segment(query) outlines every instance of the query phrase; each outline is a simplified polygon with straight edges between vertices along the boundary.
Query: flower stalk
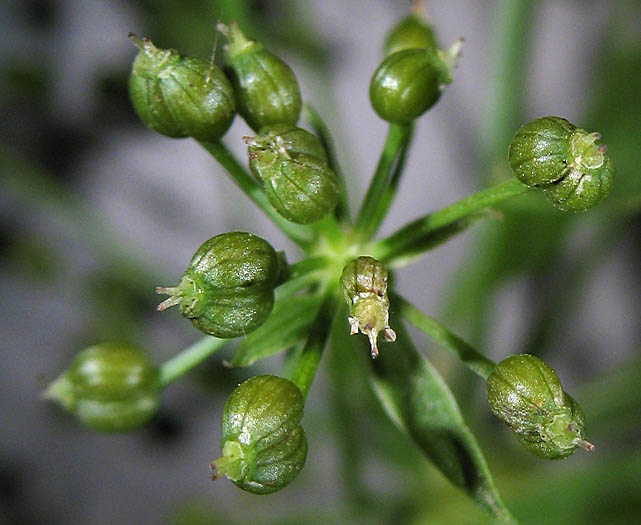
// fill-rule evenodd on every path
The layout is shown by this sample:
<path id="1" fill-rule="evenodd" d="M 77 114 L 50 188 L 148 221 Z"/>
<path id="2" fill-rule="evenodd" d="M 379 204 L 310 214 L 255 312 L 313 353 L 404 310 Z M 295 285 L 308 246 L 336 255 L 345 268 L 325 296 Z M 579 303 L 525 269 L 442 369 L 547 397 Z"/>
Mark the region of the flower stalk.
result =
<path id="1" fill-rule="evenodd" d="M 362 239 L 368 239 L 375 233 L 382 219 L 381 209 L 389 206 L 389 197 L 385 200 L 386 189 L 390 184 L 390 179 L 397 159 L 406 148 L 412 135 L 412 124 L 390 124 L 387 137 L 375 171 L 366 194 L 360 207 L 356 221 L 355 230 Z M 396 186 L 400 175 L 400 171 L 396 176 Z"/>
<path id="2" fill-rule="evenodd" d="M 370 247 L 373 256 L 383 261 L 389 262 L 397 258 L 401 258 L 416 244 L 420 244 L 434 232 L 456 223 L 456 222 L 478 213 L 485 209 L 530 191 L 530 189 L 515 178 L 512 178 L 504 182 L 464 198 L 438 211 L 416 219 L 400 229 L 395 233 L 381 240 L 372 243 Z"/>

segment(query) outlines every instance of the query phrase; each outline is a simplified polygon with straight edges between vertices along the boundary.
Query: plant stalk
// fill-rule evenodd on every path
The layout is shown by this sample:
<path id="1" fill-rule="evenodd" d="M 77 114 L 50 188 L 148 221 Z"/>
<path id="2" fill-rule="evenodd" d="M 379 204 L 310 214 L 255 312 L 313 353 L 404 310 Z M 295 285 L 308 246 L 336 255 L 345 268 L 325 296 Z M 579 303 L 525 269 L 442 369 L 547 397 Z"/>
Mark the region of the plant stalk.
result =
<path id="1" fill-rule="evenodd" d="M 161 365 L 160 370 L 160 381 L 161 388 L 165 388 L 174 381 L 179 378 L 225 346 L 231 340 L 227 339 L 221 339 L 207 335 Z"/>
<path id="2" fill-rule="evenodd" d="M 387 189 L 390 184 L 390 179 L 396 160 L 399 156 L 401 151 L 406 148 L 411 135 L 412 125 L 390 124 L 387 137 L 373 177 L 363 201 L 356 220 L 355 231 L 364 239 L 368 239 L 375 233 L 384 214 L 380 213 L 379 208 L 390 206 L 384 198 Z"/>
<path id="3" fill-rule="evenodd" d="M 471 370 L 484 379 L 488 377 L 495 368 L 495 363 L 483 355 L 462 339 L 448 330 L 437 321 L 428 316 L 401 297 L 392 292 L 391 297 L 393 308 L 398 315 L 417 328 L 437 343 L 453 353 Z"/>
<path id="4" fill-rule="evenodd" d="M 312 326 L 306 343 L 298 359 L 290 378 L 300 389 L 304 398 L 306 398 L 314 378 L 328 338 L 330 333 L 332 318 L 332 314 L 336 308 L 336 298 L 331 291 L 326 294 L 325 299 Z"/>
<path id="5" fill-rule="evenodd" d="M 438 211 L 416 219 L 400 229 L 395 233 L 379 241 L 374 242 L 370 247 L 372 256 L 386 262 L 402 257 L 416 245 L 425 241 L 432 233 L 469 216 L 477 213 L 486 208 L 527 192 L 533 189 L 524 185 L 514 177 L 507 181 L 491 187 L 456 202 Z"/>
<path id="6" fill-rule="evenodd" d="M 372 221 L 375 232 L 382 223 L 385 218 L 390 207 L 396 195 L 401 177 L 404 171 L 408 151 L 413 137 L 414 125 L 411 124 L 407 137 L 398 152 L 390 178 L 388 186 L 384 188 L 384 192 L 381 198 Z"/>
<path id="7" fill-rule="evenodd" d="M 327 154 L 329 166 L 336 176 L 339 187 L 339 201 L 335 211 L 336 218 L 341 222 L 350 223 L 350 218 L 349 205 L 347 197 L 347 192 L 344 174 L 339 164 L 332 134 L 326 124 L 315 109 L 310 104 L 305 103 L 303 107 L 303 118 L 307 121 L 319 138 Z"/>

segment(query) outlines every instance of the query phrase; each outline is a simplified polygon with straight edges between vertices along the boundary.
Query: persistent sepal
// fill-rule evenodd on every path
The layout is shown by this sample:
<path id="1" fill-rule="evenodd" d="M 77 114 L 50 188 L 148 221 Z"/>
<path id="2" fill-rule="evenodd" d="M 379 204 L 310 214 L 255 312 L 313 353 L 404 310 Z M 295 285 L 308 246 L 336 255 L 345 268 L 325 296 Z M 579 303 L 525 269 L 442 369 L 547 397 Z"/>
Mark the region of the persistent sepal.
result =
<path id="1" fill-rule="evenodd" d="M 383 264 L 372 257 L 361 256 L 349 262 L 344 268 L 340 281 L 341 286 L 344 297 L 349 307 L 348 321 L 350 326 L 350 335 L 356 335 L 359 331 L 367 336 L 370 342 L 372 358 L 377 358 L 379 353 L 377 341 L 379 332 L 382 332 L 383 339 L 388 342 L 395 341 L 396 335 L 389 325 L 389 302 L 387 294 L 387 284 L 388 274 Z"/>

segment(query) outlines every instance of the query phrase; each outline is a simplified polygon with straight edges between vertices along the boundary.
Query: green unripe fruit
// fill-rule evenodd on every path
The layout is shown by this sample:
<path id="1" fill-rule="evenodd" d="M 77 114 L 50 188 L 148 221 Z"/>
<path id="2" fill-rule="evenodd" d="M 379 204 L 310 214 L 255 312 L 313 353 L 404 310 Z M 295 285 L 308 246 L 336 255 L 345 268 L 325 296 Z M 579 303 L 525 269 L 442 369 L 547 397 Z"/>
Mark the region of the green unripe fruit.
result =
<path id="1" fill-rule="evenodd" d="M 344 268 L 340 280 L 340 285 L 344 298 L 350 309 L 348 320 L 350 327 L 350 336 L 360 332 L 368 336 L 370 341 L 372 358 L 377 358 L 379 353 L 377 345 L 377 334 L 382 331 L 384 340 L 390 342 L 396 340 L 396 334 L 389 326 L 389 302 L 387 294 L 387 287 L 388 273 L 383 264 L 374 258 L 366 256 L 361 256 L 352 260 Z"/>
<path id="2" fill-rule="evenodd" d="M 567 120 L 557 117 L 543 117 L 530 122 L 521 127 L 515 134 L 509 147 L 508 157 L 510 165 L 516 176 L 521 182 L 529 186 L 544 187 L 562 178 L 569 169 L 569 165 L 572 160 L 569 140 L 572 133 L 576 128 Z"/>
<path id="3" fill-rule="evenodd" d="M 279 58 L 265 49 L 262 44 L 246 39 L 236 24 L 232 23 L 228 28 L 220 26 L 227 35 L 229 43 L 225 48 L 226 71 L 234 88 L 239 113 L 254 131 L 258 131 L 263 127 L 282 123 L 295 125 L 299 120 L 302 104 L 299 86 L 292 70 Z"/>
<path id="4" fill-rule="evenodd" d="M 270 202 L 279 214 L 290 221 L 301 224 L 306 224 L 318 221 L 333 211 L 338 201 L 338 186 L 335 174 L 327 164 L 327 157 L 323 147 L 318 138 L 303 129 L 288 125 L 280 125 L 261 129 L 261 134 L 248 140 L 249 165 L 252 172 L 263 181 L 265 192 Z"/>
<path id="5" fill-rule="evenodd" d="M 387 56 L 375 72 L 370 83 L 369 94 L 371 103 L 374 109 L 381 118 L 389 122 L 403 124 L 408 124 L 424 113 L 436 103 L 447 84 L 451 83 L 451 66 L 445 58 L 444 54 L 433 48 L 425 49 L 406 49 Z M 453 52 L 452 61 L 458 52 L 458 46 Z"/>
<path id="6" fill-rule="evenodd" d="M 120 344 L 102 343 L 88 348 L 77 355 L 68 369 L 46 390 L 45 397 L 55 400 L 81 420 L 87 426 L 100 432 L 120 432 L 129 431 L 144 425 L 156 412 L 159 404 L 160 392 L 158 381 L 158 369 L 137 349 Z"/>
<path id="7" fill-rule="evenodd" d="M 157 307 L 161 311 L 177 304 L 182 315 L 190 319 L 199 330 L 219 338 L 231 338 L 244 335 L 254 330 L 264 322 L 272 311 L 274 303 L 274 290 L 279 273 L 279 258 L 271 245 L 261 238 L 246 232 L 229 232 L 213 237 L 201 245 L 194 255 L 189 266 L 176 287 L 157 288 L 157 292 L 171 296 Z"/>
<path id="8" fill-rule="evenodd" d="M 304 465 L 307 453 L 307 440 L 301 425 L 304 403 L 303 397 L 297 386 L 289 380 L 271 375 L 264 375 L 251 378 L 236 388 L 226 402 L 222 419 L 222 433 L 220 444 L 223 455 L 210 465 L 215 472 L 211 479 L 216 479 L 224 474 L 243 490 L 258 494 L 273 493 L 288 485 L 298 474 Z"/>
<path id="9" fill-rule="evenodd" d="M 251 138 L 246 138 L 250 160 L 257 154 L 266 149 L 278 149 L 282 153 L 292 157 L 303 155 L 310 157 L 314 157 L 318 162 L 328 164 L 328 159 L 327 154 L 323 145 L 317 136 L 299 127 L 289 124 L 278 124 L 263 128 L 258 136 Z"/>
<path id="10" fill-rule="evenodd" d="M 211 142 L 218 141 L 230 127 L 235 114 L 235 103 L 233 89 L 222 71 L 211 63 L 200 59 L 183 57 L 176 50 L 165 50 L 156 48 L 148 38 L 139 39 L 130 33 L 131 38 L 140 50 L 134 61 L 129 81 L 129 90 L 131 101 L 138 116 L 147 126 L 164 135 L 177 138 L 191 136 L 199 140 Z"/>
<path id="11" fill-rule="evenodd" d="M 603 202 L 607 197 L 613 184 L 614 172 L 612 164 L 606 153 L 606 146 L 595 144 L 600 137 L 599 133 L 589 133 L 575 126 L 563 118 L 550 116 L 536 119 L 521 127 L 516 133 L 510 144 L 508 155 L 509 162 L 516 177 L 526 185 L 544 189 L 545 194 L 556 207 L 564 211 L 584 211 Z"/>
<path id="12" fill-rule="evenodd" d="M 584 415 L 578 404 L 563 390 L 557 374 L 539 358 L 526 354 L 509 356 L 499 363 L 487 379 L 486 390 L 488 402 L 494 414 L 511 428 L 525 448 L 532 453 L 545 459 L 562 459 L 572 454 L 578 446 L 591 452 L 595 447 L 584 439 Z"/>
<path id="13" fill-rule="evenodd" d="M 407 49 L 437 49 L 436 37 L 433 26 L 429 24 L 425 16 L 419 12 L 413 12 L 399 22 L 390 31 L 386 36 L 383 48 L 385 56 Z"/>

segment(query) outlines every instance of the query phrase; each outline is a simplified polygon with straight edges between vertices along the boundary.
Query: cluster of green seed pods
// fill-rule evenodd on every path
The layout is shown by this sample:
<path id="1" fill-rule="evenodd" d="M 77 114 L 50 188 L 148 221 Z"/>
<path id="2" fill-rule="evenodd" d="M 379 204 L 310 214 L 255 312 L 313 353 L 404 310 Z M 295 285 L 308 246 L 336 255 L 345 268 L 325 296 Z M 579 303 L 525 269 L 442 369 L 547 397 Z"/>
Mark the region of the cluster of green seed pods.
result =
<path id="1" fill-rule="evenodd" d="M 337 206 L 340 187 L 320 138 L 298 126 L 303 101 L 296 77 L 284 61 L 244 35 L 236 23 L 218 26 L 227 38 L 223 70 L 209 61 L 181 56 L 177 51 L 159 49 L 147 38 L 130 37 L 140 51 L 134 60 L 129 87 L 132 104 L 140 119 L 153 130 L 170 137 L 192 137 L 203 142 L 218 142 L 232 124 L 236 110 L 256 135 L 246 139 L 250 172 L 259 180 L 271 205 L 284 219 L 299 224 L 312 224 L 331 214 Z M 174 305 L 199 331 L 222 339 L 244 336 L 263 325 L 274 309 L 274 291 L 282 271 L 278 254 L 266 240 L 247 232 L 227 232 L 208 239 L 198 248 L 176 287 L 157 287 L 157 293 L 170 295 L 157 308 L 162 311 Z M 308 443 L 301 425 L 305 398 L 294 382 L 274 375 L 259 375 L 240 384 L 227 399 L 222 418 L 221 457 L 212 462 L 213 480 L 224 475 L 242 489 L 258 494 L 274 493 L 293 481 L 305 464 Z M 44 393 L 93 429 L 110 433 L 132 430 L 149 421 L 158 408 L 161 387 L 160 372 L 137 348 L 116 344 L 98 344 L 79 353 L 65 372 Z M 547 460 L 567 458 L 578 446 L 591 451 L 594 447 L 586 440 L 584 415 L 576 401 L 563 390 L 557 375 L 547 364 L 532 355 L 514 355 L 500 362 L 487 378 L 486 395 L 492 412 L 507 424 L 528 451 Z M 614 170 L 603 145 L 597 145 L 598 133 L 589 133 L 558 117 L 543 117 L 520 127 L 509 146 L 509 163 L 521 183 L 543 189 L 548 198 L 561 210 L 582 211 L 602 202 L 610 192 Z M 384 58 L 371 79 L 369 93 L 372 106 L 383 120 L 406 126 L 433 106 L 449 83 L 461 40 L 445 52 L 439 49 L 434 29 L 419 9 L 395 25 L 384 40 Z M 363 333 L 369 338 L 372 359 L 379 355 L 378 336 L 391 343 L 397 336 L 389 325 L 388 272 L 381 260 L 360 255 L 346 262 L 338 286 L 349 308 L 348 321 L 351 334 Z"/>
<path id="2" fill-rule="evenodd" d="M 296 126 L 299 119 L 302 105 L 299 87 L 293 72 L 282 60 L 265 49 L 262 44 L 247 39 L 236 24 L 232 23 L 229 27 L 221 26 L 229 41 L 225 48 L 225 68 L 234 87 L 239 112 L 248 124 L 258 135 L 248 140 L 248 153 L 250 170 L 262 181 L 265 192 L 274 209 L 287 220 L 301 224 L 308 224 L 318 221 L 333 211 L 338 201 L 338 187 L 335 176 L 328 164 L 326 152 L 316 136 Z"/>
<path id="3" fill-rule="evenodd" d="M 251 141 L 249 150 L 250 168 L 261 179 L 270 202 L 278 213 L 291 222 L 306 224 L 318 221 L 333 211 L 338 201 L 338 187 L 335 176 L 328 164 L 326 154 L 320 141 L 310 133 L 296 127 L 302 109 L 302 99 L 297 80 L 289 66 L 260 43 L 247 39 L 235 22 L 227 26 L 219 24 L 219 28 L 226 36 L 224 72 L 214 64 L 200 59 L 183 57 L 177 51 L 157 49 L 148 38 L 130 37 L 139 49 L 129 81 L 130 96 L 135 110 L 142 121 L 157 132 L 172 137 L 192 137 L 205 142 L 217 142 L 231 125 L 236 109 L 250 127 L 260 134 Z"/>
<path id="4" fill-rule="evenodd" d="M 174 50 L 159 50 L 147 39 L 132 38 L 140 50 L 133 67 L 130 82 L 131 99 L 138 116 L 152 129 L 170 137 L 192 137 L 207 142 L 218 141 L 229 127 L 236 111 L 258 135 L 249 141 L 250 169 L 263 183 L 266 194 L 276 211 L 290 221 L 305 224 L 316 221 L 334 210 L 337 200 L 338 188 L 335 176 L 329 167 L 326 153 L 318 137 L 296 126 L 301 113 L 302 101 L 297 81 L 291 69 L 279 58 L 265 49 L 261 43 L 246 39 L 236 24 L 218 27 L 227 37 L 224 72 L 207 61 L 182 57 Z M 239 337 L 253 331 L 267 319 L 274 306 L 274 290 L 280 271 L 278 255 L 268 242 L 250 233 L 230 232 L 210 238 L 197 250 L 176 287 L 157 287 L 157 292 L 171 296 L 159 305 L 159 311 L 174 306 L 201 331 L 219 338 Z M 307 452 L 307 440 L 300 424 L 303 408 L 303 395 L 291 381 L 275 376 L 257 376 L 243 383 L 230 395 L 224 410 L 221 446 L 224 455 L 211 465 L 218 471 L 213 478 L 224 474 L 241 488 L 259 494 L 275 492 L 293 480 L 304 465 Z"/>
<path id="5" fill-rule="evenodd" d="M 590 133 L 575 126 L 563 118 L 551 116 L 536 119 L 522 126 L 516 133 L 510 144 L 508 156 L 510 165 L 515 175 L 523 184 L 543 189 L 546 196 L 558 209 L 565 211 L 584 211 L 601 203 L 607 198 L 613 184 L 614 168 L 606 152 L 606 146 L 595 144 L 601 138 L 599 133 Z"/>

